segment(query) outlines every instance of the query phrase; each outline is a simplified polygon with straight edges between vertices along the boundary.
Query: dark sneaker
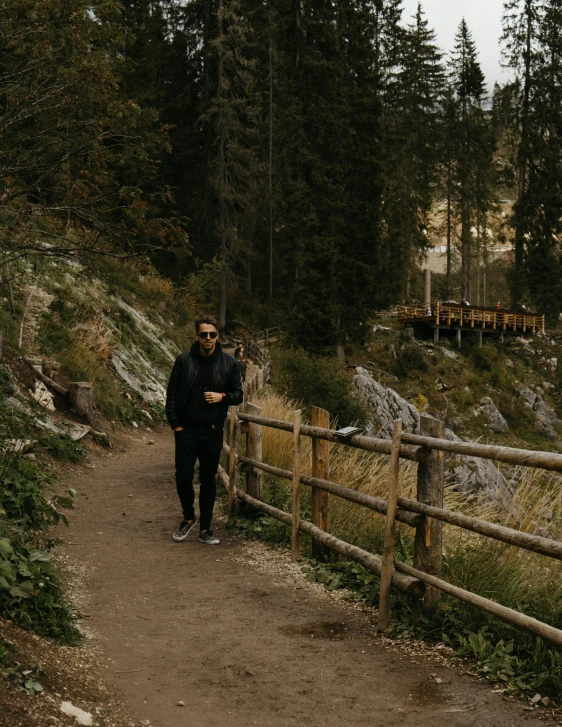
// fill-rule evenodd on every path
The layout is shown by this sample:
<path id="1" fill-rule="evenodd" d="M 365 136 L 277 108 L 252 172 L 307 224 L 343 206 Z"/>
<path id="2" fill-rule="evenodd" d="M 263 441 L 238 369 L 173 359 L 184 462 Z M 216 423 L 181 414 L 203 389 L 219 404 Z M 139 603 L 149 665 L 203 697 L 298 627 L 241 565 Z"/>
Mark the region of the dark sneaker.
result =
<path id="1" fill-rule="evenodd" d="M 174 532 L 172 536 L 175 541 L 181 541 L 185 539 L 191 530 L 195 525 L 197 521 L 195 517 L 192 521 L 182 520 L 177 530 Z"/>
<path id="2" fill-rule="evenodd" d="M 211 530 L 208 530 L 203 533 L 200 533 L 199 537 L 199 541 L 206 544 L 213 545 L 219 544 L 220 540 L 215 536 L 213 534 Z"/>

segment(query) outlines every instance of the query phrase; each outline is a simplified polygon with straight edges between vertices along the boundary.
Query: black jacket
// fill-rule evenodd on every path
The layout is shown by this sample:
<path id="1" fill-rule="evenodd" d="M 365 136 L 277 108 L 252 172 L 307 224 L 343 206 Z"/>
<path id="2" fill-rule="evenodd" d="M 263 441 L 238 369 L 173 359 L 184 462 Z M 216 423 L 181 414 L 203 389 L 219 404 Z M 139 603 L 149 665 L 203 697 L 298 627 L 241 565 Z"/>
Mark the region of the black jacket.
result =
<path id="1" fill-rule="evenodd" d="M 174 429 L 181 426 L 185 426 L 185 410 L 189 394 L 200 367 L 201 357 L 199 350 L 199 343 L 195 342 L 189 351 L 179 355 L 174 364 L 168 385 L 166 403 L 166 413 L 170 426 Z M 235 359 L 227 353 L 223 352 L 221 344 L 217 343 L 211 362 L 212 368 L 212 383 L 214 392 L 226 394 L 221 403 L 212 405 L 212 429 L 222 429 L 230 405 L 237 406 L 243 402 L 243 391 L 239 367 Z"/>

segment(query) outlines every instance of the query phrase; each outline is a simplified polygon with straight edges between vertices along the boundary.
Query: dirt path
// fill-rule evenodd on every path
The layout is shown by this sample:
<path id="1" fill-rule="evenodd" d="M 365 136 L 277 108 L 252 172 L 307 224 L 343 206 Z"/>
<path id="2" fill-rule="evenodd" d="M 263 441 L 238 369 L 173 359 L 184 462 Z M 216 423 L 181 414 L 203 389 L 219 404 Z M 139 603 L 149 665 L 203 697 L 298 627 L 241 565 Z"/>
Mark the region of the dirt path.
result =
<path id="1" fill-rule="evenodd" d="M 82 608 L 89 617 L 84 624 L 108 663 L 108 680 L 120 688 L 124 702 L 137 721 L 149 720 L 154 727 L 288 726 L 331 727 L 350 724 L 388 727 L 430 724 L 434 727 L 518 727 L 539 722 L 537 716 L 491 692 L 491 686 L 457 674 L 433 660 L 410 655 L 402 647 L 390 648 L 375 637 L 367 616 L 309 588 L 270 578 L 263 570 L 247 562 L 244 544 L 216 528 L 222 544 L 212 547 L 198 543 L 195 532 L 184 543 L 174 543 L 170 537 L 179 515 L 172 473 L 172 438 L 167 430 L 129 437 L 125 450 L 100 455 L 92 467 L 77 473 L 72 484 L 80 494 L 64 550 L 85 572 Z M 338 640 L 312 638 L 305 627 L 303 636 L 295 635 L 296 627 L 319 623 L 346 624 L 347 629 Z"/>

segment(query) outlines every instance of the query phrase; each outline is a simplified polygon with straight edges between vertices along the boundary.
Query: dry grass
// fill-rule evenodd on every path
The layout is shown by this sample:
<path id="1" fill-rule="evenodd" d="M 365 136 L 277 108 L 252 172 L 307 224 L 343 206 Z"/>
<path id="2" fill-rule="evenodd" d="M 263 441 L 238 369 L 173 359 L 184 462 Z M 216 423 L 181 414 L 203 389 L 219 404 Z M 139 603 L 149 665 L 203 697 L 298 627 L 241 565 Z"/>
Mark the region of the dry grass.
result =
<path id="1" fill-rule="evenodd" d="M 76 333 L 82 343 L 89 351 L 93 352 L 99 361 L 105 363 L 108 361 L 111 355 L 111 349 L 110 334 L 103 325 L 103 319 L 101 315 L 92 320 L 82 322 L 73 327 L 72 331 Z"/>
<path id="2" fill-rule="evenodd" d="M 443 533 L 445 562 L 444 575 L 451 582 L 510 605 L 529 603 L 531 592 L 539 606 L 553 615 L 558 609 L 559 584 L 562 573 L 561 563 L 446 524 Z M 558 538 L 562 532 L 562 490 L 558 476 L 522 467 L 515 475 L 516 488 L 510 510 L 506 511 L 493 502 L 486 502 L 470 499 L 447 485 L 445 493 L 445 507 L 530 533 L 549 534 Z M 330 480 L 377 497 L 386 498 L 388 490 L 388 457 L 340 445 L 331 445 L 330 450 Z M 380 553 L 384 529 L 384 518 L 375 512 L 336 497 L 330 497 L 332 532 L 347 541 Z M 263 433 L 264 460 L 285 469 L 292 469 L 292 434 L 265 427 Z M 257 402 L 265 417 L 287 421 L 293 421 L 293 407 L 288 400 L 268 389 L 260 394 Z M 417 464 L 403 460 L 400 469 L 400 495 L 416 499 Z M 402 548 L 410 549 L 414 530 L 397 522 L 398 540 Z M 302 464 L 304 472 L 311 473 L 311 440 L 306 436 L 303 440 Z M 276 481 L 276 500 L 289 503 L 291 483 L 287 481 Z M 308 505 L 311 490 L 304 486 L 303 509 Z"/>

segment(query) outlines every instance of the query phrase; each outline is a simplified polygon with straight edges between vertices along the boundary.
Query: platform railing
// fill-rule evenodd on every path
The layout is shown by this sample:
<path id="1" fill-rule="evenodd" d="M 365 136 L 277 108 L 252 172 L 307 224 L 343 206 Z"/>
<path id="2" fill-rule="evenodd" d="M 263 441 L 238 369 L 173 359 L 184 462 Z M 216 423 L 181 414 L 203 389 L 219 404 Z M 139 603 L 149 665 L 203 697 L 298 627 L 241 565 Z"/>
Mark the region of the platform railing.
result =
<path id="1" fill-rule="evenodd" d="M 509 331 L 535 334 L 539 332 L 545 333 L 545 316 L 532 313 L 521 312 L 472 306 L 467 306 L 437 302 L 429 306 L 409 305 L 397 306 L 397 312 L 399 323 L 428 323 L 432 325 L 481 330 L 488 330 L 502 332 Z"/>

